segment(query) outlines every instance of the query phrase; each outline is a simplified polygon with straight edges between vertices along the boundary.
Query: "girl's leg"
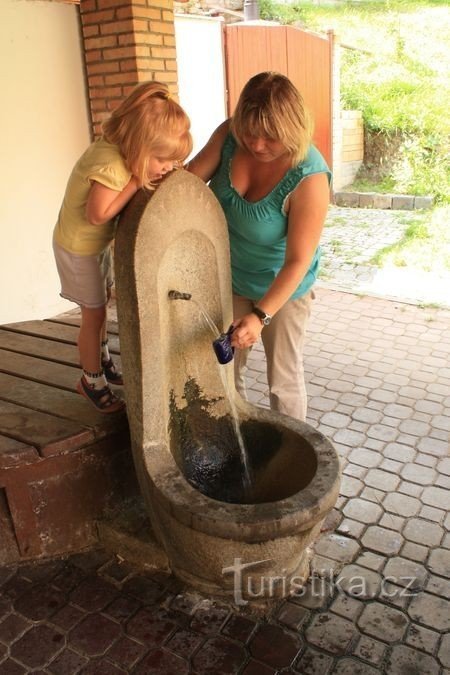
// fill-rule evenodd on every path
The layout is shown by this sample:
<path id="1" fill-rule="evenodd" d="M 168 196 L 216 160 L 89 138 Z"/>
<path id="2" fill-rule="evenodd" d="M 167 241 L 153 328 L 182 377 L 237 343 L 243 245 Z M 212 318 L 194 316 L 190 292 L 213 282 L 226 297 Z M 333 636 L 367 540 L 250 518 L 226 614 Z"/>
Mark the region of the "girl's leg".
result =
<path id="1" fill-rule="evenodd" d="M 246 362 L 252 348 L 247 349 L 235 349 L 234 362 L 235 388 L 242 397 L 247 400 L 247 395 L 245 381 Z M 233 318 L 235 319 L 243 317 L 246 314 L 250 313 L 253 307 L 253 302 L 247 298 L 233 294 Z"/>
<path id="2" fill-rule="evenodd" d="M 80 357 L 80 362 L 84 373 L 101 374 L 102 369 L 101 362 L 101 344 L 106 316 L 106 306 L 95 308 L 81 307 L 81 325 L 78 338 L 78 346 Z M 102 385 L 106 387 L 106 379 Z"/>
<path id="3" fill-rule="evenodd" d="M 304 377 L 303 352 L 307 321 L 309 317 L 312 294 L 308 293 L 305 297 L 289 301 L 277 312 L 269 326 L 265 327 L 262 332 L 262 336 L 267 362 L 267 370 L 270 393 L 270 403 L 272 409 L 305 422 L 307 409 L 307 398 Z"/>

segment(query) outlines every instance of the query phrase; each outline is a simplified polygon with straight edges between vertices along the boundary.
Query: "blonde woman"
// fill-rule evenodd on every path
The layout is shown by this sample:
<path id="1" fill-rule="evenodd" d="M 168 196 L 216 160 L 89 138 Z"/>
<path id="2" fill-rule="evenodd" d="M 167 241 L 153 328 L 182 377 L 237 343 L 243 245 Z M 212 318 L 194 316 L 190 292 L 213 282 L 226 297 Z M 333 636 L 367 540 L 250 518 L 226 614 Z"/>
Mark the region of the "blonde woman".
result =
<path id="1" fill-rule="evenodd" d="M 124 408 L 124 401 L 110 389 L 109 384 L 122 385 L 122 376 L 115 367 L 108 350 L 106 327 L 107 304 L 112 283 L 110 247 L 115 235 L 115 221 L 117 215 L 140 187 L 154 189 L 160 179 L 188 156 L 192 148 L 189 119 L 183 110 L 170 96 L 167 86 L 156 81 L 137 86 L 103 125 L 103 136 L 90 145 L 76 164 L 69 179 L 62 205 L 54 231 L 53 244 L 57 267 L 61 282 L 61 296 L 80 305 L 81 311 L 81 325 L 78 338 L 78 345 L 82 374 L 76 388 L 100 413 L 114 413 Z"/>
<path id="2" fill-rule="evenodd" d="M 231 342 L 237 349 L 235 356 L 236 387 L 246 397 L 243 373 L 250 347 L 261 337 L 266 355 L 271 409 L 305 421 L 307 404 L 303 364 L 303 350 L 306 325 L 310 312 L 313 285 L 317 277 L 320 255 L 319 242 L 328 206 L 331 174 L 325 160 L 311 142 L 312 126 L 300 93 L 288 78 L 278 73 L 263 72 L 251 78 L 242 91 L 233 116 L 217 128 L 206 145 L 188 165 L 189 170 L 207 182 L 222 206 L 228 225 L 230 241 L 233 291 L 234 329 Z"/>

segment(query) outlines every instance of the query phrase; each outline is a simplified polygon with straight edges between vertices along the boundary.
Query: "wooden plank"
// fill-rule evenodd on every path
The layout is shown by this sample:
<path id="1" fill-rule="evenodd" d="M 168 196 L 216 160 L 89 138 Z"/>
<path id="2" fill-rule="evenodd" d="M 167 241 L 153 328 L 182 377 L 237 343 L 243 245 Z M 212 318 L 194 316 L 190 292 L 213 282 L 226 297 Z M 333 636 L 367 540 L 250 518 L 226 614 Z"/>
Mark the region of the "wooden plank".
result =
<path id="1" fill-rule="evenodd" d="M 31 409 L 72 421 L 94 430 L 96 438 L 117 430 L 126 424 L 126 416 L 114 414 L 108 415 L 99 412 L 85 399 L 80 394 L 65 391 L 43 384 L 0 373 L 0 399 Z"/>
<path id="2" fill-rule="evenodd" d="M 37 337 L 42 337 L 47 339 L 64 343 L 76 345 L 78 337 L 78 327 L 74 325 L 61 324 L 48 321 L 40 321 L 31 321 L 2 325 L 1 328 L 15 333 Z M 119 341 L 117 335 L 111 335 L 108 339 L 110 351 L 115 354 L 120 353 Z"/>
<path id="3" fill-rule="evenodd" d="M 39 358 L 74 366 L 79 366 L 79 358 L 77 346 L 52 341 L 44 339 L 4 330 L 0 328 L 0 349 L 4 349 L 18 353 L 25 354 Z"/>
<path id="4" fill-rule="evenodd" d="M 0 401 L 0 435 L 4 435 L 29 445 L 35 445 L 42 456 L 47 456 L 67 452 L 87 444 L 94 440 L 94 434 L 92 430 L 73 421 L 53 416 L 28 408 L 4 401 Z"/>
<path id="5" fill-rule="evenodd" d="M 76 391 L 76 384 L 79 379 L 81 374 L 79 365 L 73 366 L 58 363 L 27 355 L 0 349 L 0 372 L 11 375 L 15 375 L 27 380 L 37 382 L 54 386 L 61 389 L 74 392 Z M 122 368 L 120 356 L 115 355 L 114 360 L 119 370 Z"/>
<path id="6" fill-rule="evenodd" d="M 0 436 L 0 487 L 2 484 L 1 469 L 6 469 L 32 463 L 40 459 L 40 457 L 36 449 L 32 446 L 21 442 L 9 437 L 4 436 Z"/>

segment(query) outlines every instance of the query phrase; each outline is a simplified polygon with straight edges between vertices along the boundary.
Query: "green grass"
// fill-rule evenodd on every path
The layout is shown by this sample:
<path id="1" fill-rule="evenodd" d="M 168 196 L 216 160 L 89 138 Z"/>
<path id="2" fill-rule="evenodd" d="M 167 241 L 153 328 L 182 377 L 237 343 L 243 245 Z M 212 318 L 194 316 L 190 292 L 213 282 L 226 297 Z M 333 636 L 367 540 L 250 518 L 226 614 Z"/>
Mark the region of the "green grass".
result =
<path id="1" fill-rule="evenodd" d="M 419 195 L 433 195 L 437 203 L 449 204 L 450 164 L 448 160 L 450 121 L 450 88 L 449 83 L 450 23 L 449 3 L 445 0 L 397 0 L 346 2 L 318 5 L 309 1 L 280 4 L 267 0 L 260 0 L 261 17 L 295 25 L 317 31 L 333 28 L 342 43 L 355 49 L 342 48 L 341 79 L 341 96 L 343 109 L 357 109 L 362 110 L 365 128 L 371 134 L 385 136 L 388 140 L 395 136 L 403 139 L 398 159 L 389 166 L 389 173 L 377 184 L 368 185 L 367 189 Z"/>
<path id="2" fill-rule="evenodd" d="M 400 267 L 405 267 L 429 271 L 448 273 L 450 269 L 450 229 L 448 225 L 450 217 L 450 207 L 443 206 L 437 208 L 430 212 L 418 212 L 409 220 L 409 224 L 401 241 L 378 252 L 370 262 L 380 267 L 390 264 Z"/>

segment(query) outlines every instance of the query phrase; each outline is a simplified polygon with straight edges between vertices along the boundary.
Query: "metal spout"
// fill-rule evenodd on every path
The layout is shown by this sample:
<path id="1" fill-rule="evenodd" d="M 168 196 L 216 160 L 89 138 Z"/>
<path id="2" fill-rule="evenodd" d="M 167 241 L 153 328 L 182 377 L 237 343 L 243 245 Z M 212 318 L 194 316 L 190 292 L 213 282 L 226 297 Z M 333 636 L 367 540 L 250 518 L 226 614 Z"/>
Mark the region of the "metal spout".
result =
<path id="1" fill-rule="evenodd" d="M 173 300 L 177 299 L 186 300 L 190 300 L 192 296 L 190 293 L 181 292 L 176 290 L 170 290 L 168 293 L 168 298 Z"/>

